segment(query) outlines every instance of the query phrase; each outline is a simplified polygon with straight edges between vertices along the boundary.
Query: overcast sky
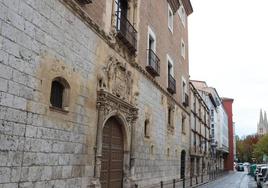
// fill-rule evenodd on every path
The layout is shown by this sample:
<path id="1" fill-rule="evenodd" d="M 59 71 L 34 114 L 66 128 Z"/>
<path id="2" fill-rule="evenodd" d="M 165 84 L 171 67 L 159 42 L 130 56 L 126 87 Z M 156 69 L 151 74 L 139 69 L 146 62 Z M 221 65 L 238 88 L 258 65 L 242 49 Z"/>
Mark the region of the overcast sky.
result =
<path id="1" fill-rule="evenodd" d="M 234 98 L 233 107 L 233 120 L 236 126 L 235 130 L 236 134 L 240 136 L 253 134 L 257 132 L 257 124 L 259 120 L 260 109 L 264 111 L 268 110 L 268 10 L 268 0 L 191 0 L 194 11 L 188 18 L 189 34 L 189 47 L 190 79 L 205 81 L 207 85 L 216 88 L 220 97 Z"/>

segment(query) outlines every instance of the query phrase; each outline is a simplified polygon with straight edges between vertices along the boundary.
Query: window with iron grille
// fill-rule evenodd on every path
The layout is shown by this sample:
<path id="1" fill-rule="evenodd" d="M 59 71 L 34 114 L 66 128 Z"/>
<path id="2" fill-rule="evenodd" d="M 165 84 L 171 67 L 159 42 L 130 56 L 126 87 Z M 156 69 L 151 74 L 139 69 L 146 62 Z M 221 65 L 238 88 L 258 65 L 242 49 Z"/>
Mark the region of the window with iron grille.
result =
<path id="1" fill-rule="evenodd" d="M 66 111 L 68 111 L 69 97 L 69 93 L 70 87 L 68 83 L 64 78 L 58 77 L 54 79 L 53 78 L 51 85 L 50 101 L 50 105 L 52 108 L 59 109 Z"/>
<path id="2" fill-rule="evenodd" d="M 186 132 L 185 123 L 185 119 L 187 118 L 183 117 L 182 118 L 182 133 L 185 134 Z"/>
<path id="3" fill-rule="evenodd" d="M 57 81 L 53 81 L 51 87 L 51 91 L 50 102 L 53 107 L 62 108 L 63 95 L 64 87 L 61 83 Z"/>

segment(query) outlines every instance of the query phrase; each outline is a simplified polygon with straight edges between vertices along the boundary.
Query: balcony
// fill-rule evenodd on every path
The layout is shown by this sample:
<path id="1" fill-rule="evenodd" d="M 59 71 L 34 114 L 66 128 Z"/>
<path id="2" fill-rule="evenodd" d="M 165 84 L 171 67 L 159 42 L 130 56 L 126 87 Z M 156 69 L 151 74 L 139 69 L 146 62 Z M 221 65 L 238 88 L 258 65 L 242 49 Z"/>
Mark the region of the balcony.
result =
<path id="1" fill-rule="evenodd" d="M 83 0 L 81 1 L 85 4 L 89 4 L 92 3 L 92 0 Z"/>
<path id="2" fill-rule="evenodd" d="M 168 76 L 168 89 L 167 87 L 168 92 L 170 92 L 172 94 L 176 93 L 176 81 L 169 73 Z"/>
<path id="3" fill-rule="evenodd" d="M 183 104 L 185 107 L 189 106 L 189 98 L 187 94 L 185 93 L 183 93 Z"/>
<path id="4" fill-rule="evenodd" d="M 148 65 L 146 66 L 146 70 L 151 74 L 154 76 L 160 76 L 160 60 L 156 55 L 151 49 L 147 49 L 148 59 Z"/>
<path id="5" fill-rule="evenodd" d="M 117 36 L 132 52 L 136 52 L 137 48 L 137 32 L 130 22 L 128 20 L 125 14 L 121 11 L 116 11 L 116 27 L 118 32 Z"/>

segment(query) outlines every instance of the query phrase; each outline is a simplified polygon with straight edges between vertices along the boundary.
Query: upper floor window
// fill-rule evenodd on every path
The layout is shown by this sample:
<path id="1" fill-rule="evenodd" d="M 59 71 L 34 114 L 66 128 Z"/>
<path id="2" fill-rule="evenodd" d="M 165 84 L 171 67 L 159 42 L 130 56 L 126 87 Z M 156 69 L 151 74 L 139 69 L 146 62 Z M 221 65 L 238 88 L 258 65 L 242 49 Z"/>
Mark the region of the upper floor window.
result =
<path id="1" fill-rule="evenodd" d="M 184 59 L 185 59 L 185 52 L 186 50 L 185 47 L 186 49 L 185 44 L 182 38 L 181 40 L 181 54 Z"/>
<path id="2" fill-rule="evenodd" d="M 189 98 L 187 94 L 187 88 L 186 81 L 184 77 L 182 77 L 182 93 L 183 99 L 182 97 L 183 104 L 185 107 L 189 105 Z"/>
<path id="3" fill-rule="evenodd" d="M 50 106 L 53 107 L 67 111 L 68 111 L 69 101 L 69 91 L 70 87 L 67 81 L 64 79 L 60 77 L 56 77 L 58 78 L 53 79 L 51 86 L 50 101 Z"/>
<path id="4" fill-rule="evenodd" d="M 154 76 L 160 76 L 160 59 L 157 57 L 156 52 L 156 36 L 153 31 L 150 27 L 149 25 L 148 27 L 148 32 L 147 49 L 147 64 L 146 68 L 148 72 L 152 74 Z"/>
<path id="5" fill-rule="evenodd" d="M 176 93 L 176 80 L 174 78 L 174 71 L 173 62 L 169 55 L 167 53 L 167 87 L 168 85 L 167 90 L 172 94 Z"/>
<path id="6" fill-rule="evenodd" d="M 132 24 L 133 22 L 134 17 L 134 13 L 132 13 L 133 12 L 128 10 L 133 9 L 135 8 L 133 7 L 129 7 L 128 2 L 127 0 L 115 0 L 115 20 L 114 18 L 116 28 L 118 32 L 117 35 L 120 40 L 132 51 L 136 51 L 137 47 L 137 32 Z M 128 11 L 129 12 L 133 14 L 131 15 L 129 15 Z M 132 19 L 129 18 L 130 16 Z"/>
<path id="7" fill-rule="evenodd" d="M 169 4 L 168 5 L 168 27 L 173 34 L 173 12 Z"/>
<path id="8" fill-rule="evenodd" d="M 178 13 L 181 19 L 183 26 L 185 26 L 185 19 L 186 17 L 184 7 L 181 5 L 178 11 Z"/>
<path id="9" fill-rule="evenodd" d="M 186 117 L 182 117 L 182 133 L 185 134 L 186 133 L 186 129 L 185 122 Z"/>

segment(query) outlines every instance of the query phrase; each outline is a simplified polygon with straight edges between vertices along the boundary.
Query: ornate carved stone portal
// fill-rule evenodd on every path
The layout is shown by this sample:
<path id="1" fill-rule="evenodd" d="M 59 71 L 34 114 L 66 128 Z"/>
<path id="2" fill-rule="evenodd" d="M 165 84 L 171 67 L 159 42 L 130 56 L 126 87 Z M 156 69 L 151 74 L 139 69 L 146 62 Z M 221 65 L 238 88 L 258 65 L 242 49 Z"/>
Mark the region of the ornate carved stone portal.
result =
<path id="1" fill-rule="evenodd" d="M 133 92 L 133 79 L 131 73 L 127 68 L 125 64 L 110 56 L 107 66 L 103 67 L 103 71 L 99 76 L 99 87 L 97 93 L 97 106 L 98 114 L 97 137 L 96 147 L 95 164 L 95 172 L 93 181 L 94 187 L 100 187 L 101 160 L 102 158 L 102 143 L 103 128 L 106 121 L 112 116 L 117 118 L 120 123 L 123 132 L 124 140 L 124 159 L 123 163 L 124 168 L 123 179 L 123 187 L 131 187 L 131 180 L 134 176 L 135 152 L 135 129 L 136 120 L 138 117 L 138 108 L 136 108 L 136 100 L 139 93 L 137 92 Z"/>

